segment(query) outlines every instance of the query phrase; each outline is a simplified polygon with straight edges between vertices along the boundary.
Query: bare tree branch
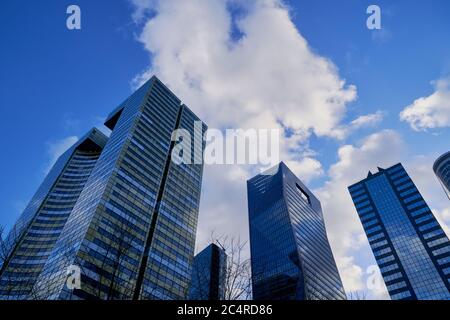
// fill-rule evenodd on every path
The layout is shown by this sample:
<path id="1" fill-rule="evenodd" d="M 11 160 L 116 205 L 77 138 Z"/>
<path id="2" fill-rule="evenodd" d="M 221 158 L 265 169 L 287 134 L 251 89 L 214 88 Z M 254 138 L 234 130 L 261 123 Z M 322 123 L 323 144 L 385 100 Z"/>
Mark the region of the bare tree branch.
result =
<path id="1" fill-rule="evenodd" d="M 246 300 L 251 299 L 252 290 L 251 289 L 252 282 L 251 277 L 251 266 L 250 259 L 244 256 L 248 244 L 246 241 L 242 241 L 239 237 L 237 238 L 225 236 L 215 236 L 214 232 L 212 232 L 210 242 L 216 244 L 224 250 L 227 256 L 227 260 L 224 281 L 225 290 L 224 299 L 227 300 Z"/>

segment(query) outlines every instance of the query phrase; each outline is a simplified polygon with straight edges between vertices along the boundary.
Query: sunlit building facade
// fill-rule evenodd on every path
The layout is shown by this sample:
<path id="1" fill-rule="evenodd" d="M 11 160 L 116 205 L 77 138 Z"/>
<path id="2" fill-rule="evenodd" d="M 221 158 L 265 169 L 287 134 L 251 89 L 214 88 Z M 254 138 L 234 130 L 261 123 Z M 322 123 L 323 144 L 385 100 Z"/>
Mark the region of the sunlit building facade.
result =
<path id="1" fill-rule="evenodd" d="M 179 164 L 172 160 L 172 152 L 177 143 L 171 139 L 173 132 L 179 128 L 203 138 L 207 126 L 161 82 L 153 76 L 110 114 L 104 123 L 112 132 L 100 153 L 68 215 L 44 264 L 41 268 L 29 297 L 40 299 L 185 299 L 188 293 L 194 249 L 203 169 L 202 159 L 204 143 L 201 138 L 200 143 L 190 145 L 190 150 L 184 150 L 193 161 Z M 42 205 L 34 200 L 49 197 L 49 188 L 43 188 L 31 202 L 32 210 L 25 210 L 22 220 L 35 220 L 37 208 Z M 79 288 L 67 285 L 68 271 L 78 267 L 81 273 L 81 284 Z M 53 168 L 49 176 L 60 176 L 60 170 Z M 19 223 L 27 229 L 29 224 Z"/>
<path id="2" fill-rule="evenodd" d="M 0 298 L 7 299 L 28 299 L 34 285 L 57 241 L 73 208 L 79 197 L 107 141 L 107 137 L 97 129 L 93 129 L 62 155 L 53 167 L 19 220 L 14 227 L 9 236 L 9 248 L 4 248 L 5 260 L 1 268 L 0 285 Z"/>
<path id="3" fill-rule="evenodd" d="M 340 277 L 328 240 L 320 202 L 290 170 L 283 162 L 273 168 L 247 181 L 252 274 L 253 294 L 254 300 L 344 300 L 346 297 Z"/>
<path id="4" fill-rule="evenodd" d="M 387 169 L 378 168 L 379 172 L 374 174 L 370 172 L 367 178 L 349 187 L 349 190 L 389 293 L 392 300 L 450 300 L 450 241 L 401 163 L 397 164 Z"/>

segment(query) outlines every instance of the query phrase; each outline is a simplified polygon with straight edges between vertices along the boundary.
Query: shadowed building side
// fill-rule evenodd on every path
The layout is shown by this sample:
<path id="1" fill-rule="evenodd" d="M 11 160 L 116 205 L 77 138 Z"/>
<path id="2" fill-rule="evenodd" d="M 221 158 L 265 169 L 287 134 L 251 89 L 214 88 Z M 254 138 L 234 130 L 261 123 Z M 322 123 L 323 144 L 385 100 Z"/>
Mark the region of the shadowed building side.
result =
<path id="1" fill-rule="evenodd" d="M 273 168 L 247 181 L 252 272 L 253 294 L 255 300 L 342 300 L 346 299 L 344 290 L 327 237 L 321 206 L 318 200 L 290 170 L 283 162 Z"/>
<path id="2" fill-rule="evenodd" d="M 227 268 L 227 256 L 224 249 L 221 248 L 215 244 L 211 244 L 195 256 L 192 270 L 191 283 L 188 298 L 190 300 L 225 300 L 225 284 Z"/>

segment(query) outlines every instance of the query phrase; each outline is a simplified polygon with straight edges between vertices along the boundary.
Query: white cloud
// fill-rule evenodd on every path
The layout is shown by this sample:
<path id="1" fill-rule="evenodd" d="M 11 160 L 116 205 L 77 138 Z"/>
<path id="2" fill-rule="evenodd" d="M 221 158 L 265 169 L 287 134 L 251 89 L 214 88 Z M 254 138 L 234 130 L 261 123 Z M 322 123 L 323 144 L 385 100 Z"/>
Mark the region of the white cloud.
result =
<path id="1" fill-rule="evenodd" d="M 152 65 L 133 80 L 136 86 L 155 74 L 165 83 L 212 128 L 277 128 L 285 131 L 286 137 L 282 139 L 281 158 L 305 182 L 324 175 L 324 170 L 314 151 L 309 148 L 309 137 L 314 134 L 320 137 L 344 138 L 360 128 L 377 126 L 384 118 L 381 112 L 361 116 L 348 124 L 342 123 L 348 104 L 357 98 L 355 87 L 347 85 L 332 62 L 312 51 L 289 17 L 289 13 L 279 0 L 256 1 L 228 0 L 188 1 L 178 0 L 131 0 L 137 6 L 133 18 L 138 22 L 145 22 L 139 39 L 149 53 Z M 391 166 L 405 158 L 404 143 L 396 131 L 386 130 L 368 136 L 356 145 L 345 145 L 339 148 L 337 162 L 327 171 L 328 179 L 324 186 L 315 192 L 322 202 L 331 245 L 347 292 L 365 290 L 366 267 L 376 263 L 346 187 L 364 178 L 369 169 Z M 211 231 L 248 239 L 248 224 L 246 180 L 255 173 L 254 168 L 246 166 L 205 166 L 197 242 L 197 251 L 207 244 Z M 236 19 L 228 9 L 231 3 L 244 9 L 245 13 Z M 388 298 L 385 287 L 370 293 L 372 298 Z M 435 211 L 445 220 L 449 212 L 439 205 Z M 405 109 L 403 117 L 417 126 L 418 122 Z M 443 92 L 441 84 L 436 92 L 440 100 Z M 240 39 L 233 38 L 231 34 L 241 34 Z"/>
<path id="2" fill-rule="evenodd" d="M 347 291 L 370 291 L 370 298 L 385 299 L 389 297 L 384 286 L 376 290 L 368 290 L 363 282 L 367 279 L 358 271 L 363 270 L 368 266 L 376 264 L 357 214 L 347 189 L 348 186 L 365 178 L 369 169 L 377 173 L 376 167 L 389 167 L 398 162 L 402 162 L 421 193 L 435 214 L 445 231 L 449 234 L 450 214 L 450 206 L 449 201 L 436 178 L 432 169 L 433 162 L 437 158 L 438 154 L 410 157 L 402 138 L 393 130 L 385 130 L 366 137 L 358 146 L 350 145 L 342 146 L 338 151 L 339 160 L 328 170 L 329 180 L 316 193 L 322 202 L 330 241 L 345 287 Z M 358 262 L 354 257 L 359 257 Z"/>
<path id="3" fill-rule="evenodd" d="M 347 85 L 339 76 L 336 66 L 329 60 L 313 52 L 290 19 L 289 13 L 279 0 L 257 1 L 213 0 L 207 1 L 193 0 L 133 1 L 136 8 L 134 16 L 140 19 L 150 12 L 139 38 L 151 57 L 152 65 L 134 80 L 136 85 L 155 74 L 165 83 L 212 128 L 256 128 L 279 129 L 287 135 L 280 147 L 281 158 L 304 180 L 308 181 L 323 174 L 322 166 L 308 146 L 308 139 L 311 134 L 341 138 L 345 126 L 341 123 L 346 111 L 346 105 L 356 99 L 356 87 Z M 199 232 L 206 235 L 213 226 L 220 226 L 222 230 L 239 231 L 246 236 L 248 228 L 244 222 L 241 228 L 235 228 L 236 222 L 247 216 L 245 180 L 238 180 L 253 173 L 252 168 L 244 167 L 238 169 L 231 166 L 214 167 L 206 166 L 205 170 Z M 238 6 L 246 13 L 235 18 L 230 10 L 230 5 Z M 233 30 L 242 35 L 239 39 L 231 37 Z"/>
<path id="4" fill-rule="evenodd" d="M 439 215 L 444 221 L 449 222 L 450 222 L 450 208 L 446 208 L 442 209 L 439 213 Z"/>
<path id="5" fill-rule="evenodd" d="M 142 22 L 142 21 L 145 17 L 146 13 L 148 13 L 155 4 L 155 0 L 130 0 L 135 9 L 132 16 L 134 22 L 138 24 Z"/>
<path id="6" fill-rule="evenodd" d="M 310 181 L 315 178 L 322 176 L 324 173 L 321 163 L 315 159 L 309 157 L 305 157 L 300 161 L 286 161 L 286 164 L 290 169 L 296 176 L 301 177 L 302 181 L 306 183 Z"/>
<path id="7" fill-rule="evenodd" d="M 369 169 L 376 171 L 377 166 L 388 167 L 398 162 L 404 149 L 404 144 L 400 136 L 395 131 L 385 130 L 366 137 L 358 146 L 350 145 L 344 145 L 338 149 L 338 161 L 330 167 L 328 173 L 329 179 L 322 188 L 315 191 L 322 203 L 329 238 L 346 290 L 350 292 L 361 290 L 366 287 L 364 279 L 359 270 L 376 263 L 371 252 L 370 248 L 347 188 L 351 185 L 365 178 Z M 365 256 L 365 266 L 359 265 L 350 257 L 354 255 Z"/>
<path id="8" fill-rule="evenodd" d="M 434 154 L 426 156 L 422 155 L 414 157 L 406 163 L 406 169 L 434 214 L 446 233 L 450 236 L 450 203 L 442 187 L 432 169 L 434 161 L 437 159 L 438 155 Z"/>
<path id="9" fill-rule="evenodd" d="M 339 270 L 341 279 L 345 285 L 345 287 L 347 294 L 354 292 L 365 291 L 364 278 L 364 274 L 363 269 L 354 262 L 354 257 L 348 256 L 340 256 L 336 258 L 336 262 L 339 266 Z"/>
<path id="10" fill-rule="evenodd" d="M 373 126 L 380 123 L 383 119 L 383 114 L 380 110 L 375 113 L 360 116 L 351 122 L 350 125 L 353 129 L 358 129 L 362 127 L 371 126 Z"/>
<path id="11" fill-rule="evenodd" d="M 204 173 L 201 203 L 199 217 L 199 224 L 196 243 L 197 250 L 203 249 L 208 243 L 210 239 L 211 232 L 220 235 L 226 235 L 230 237 L 241 237 L 244 241 L 248 239 L 248 220 L 247 201 L 246 180 L 251 177 L 248 171 L 237 166 L 225 165 L 209 165 L 204 167 Z"/>
<path id="12" fill-rule="evenodd" d="M 447 77 L 433 82 L 435 90 L 431 95 L 417 99 L 410 105 L 405 108 L 400 114 L 400 119 L 409 123 L 414 130 L 419 131 L 424 131 L 428 129 L 450 127 L 450 78 Z"/>
<path id="13" fill-rule="evenodd" d="M 290 19 L 287 9 L 277 1 L 254 1 L 246 5 L 247 14 L 235 20 L 227 6 L 231 1 L 216 0 L 204 1 L 188 1 L 166 0 L 157 2 L 154 8 L 156 15 L 149 19 L 139 39 L 152 56 L 152 66 L 138 78 L 138 82 L 145 81 L 151 74 L 156 74 L 166 83 L 211 126 L 220 128 L 225 126 L 238 127 L 256 126 L 278 128 L 280 124 L 304 135 L 314 133 L 320 136 L 335 136 L 339 134 L 337 130 L 346 110 L 346 104 L 356 99 L 356 90 L 354 86 L 346 86 L 345 81 L 339 77 L 336 66 L 330 61 L 312 52 L 307 43 Z M 239 40 L 233 40 L 230 35 L 233 27 L 238 28 L 243 35 Z M 264 122 L 257 123 L 252 119 L 259 118 L 264 115 Z M 234 0 L 234 4 L 244 3 Z"/>
<path id="14" fill-rule="evenodd" d="M 281 158 L 305 182 L 324 175 L 324 169 L 307 143 L 311 134 L 323 137 L 342 138 L 360 128 L 378 124 L 384 118 L 381 112 L 362 116 L 347 125 L 342 123 L 348 104 L 356 99 L 356 88 L 345 84 L 333 63 L 313 52 L 292 22 L 286 8 L 275 0 L 245 2 L 233 1 L 233 5 L 245 5 L 246 14 L 235 20 L 228 8 L 229 1 L 221 0 L 199 1 L 185 1 L 165 0 L 153 3 L 152 11 L 139 38 L 151 56 L 152 65 L 135 79 L 136 85 L 155 74 L 164 82 L 212 128 L 274 128 L 285 130 L 286 137 L 282 139 Z M 347 145 L 339 149 L 339 160 L 329 171 L 330 179 L 318 194 L 324 205 L 325 214 L 336 256 L 347 290 L 353 291 L 365 287 L 363 270 L 349 254 L 349 249 L 368 247 L 367 239 L 363 236 L 361 227 L 347 191 L 347 186 L 363 178 L 367 168 L 379 165 L 392 165 L 401 149 L 402 141 L 396 133 L 391 131 L 383 131 L 366 138 L 358 147 Z M 205 166 L 204 178 L 197 239 L 197 250 L 206 245 L 212 231 L 248 239 L 248 224 L 246 180 L 254 174 L 254 168 L 230 166 Z M 237 28 L 242 36 L 238 40 L 231 38 L 232 28 Z M 143 12 L 150 10 L 146 2 L 145 6 L 137 7 Z"/>
<path id="15" fill-rule="evenodd" d="M 353 120 L 348 124 L 343 125 L 335 129 L 335 133 L 337 138 L 343 139 L 349 136 L 354 133 L 360 129 L 365 128 L 374 128 L 383 121 L 384 115 L 383 111 L 376 111 L 378 112 L 362 115 Z"/>
<path id="16" fill-rule="evenodd" d="M 47 174 L 60 156 L 75 143 L 80 139 L 76 136 L 70 136 L 63 139 L 50 142 L 47 143 L 47 154 L 49 158 L 49 160 L 44 170 L 44 173 Z"/>

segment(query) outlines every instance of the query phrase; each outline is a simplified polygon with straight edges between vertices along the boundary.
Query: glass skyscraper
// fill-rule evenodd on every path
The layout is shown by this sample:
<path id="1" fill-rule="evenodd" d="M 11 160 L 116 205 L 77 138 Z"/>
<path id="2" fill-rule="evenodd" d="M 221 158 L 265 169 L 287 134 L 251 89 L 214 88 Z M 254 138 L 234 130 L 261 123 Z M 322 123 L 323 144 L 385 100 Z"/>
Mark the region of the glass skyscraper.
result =
<path id="1" fill-rule="evenodd" d="M 345 300 L 346 296 L 327 237 L 321 206 L 320 202 L 290 170 L 282 161 L 280 164 L 247 181 L 251 256 L 253 296 L 255 300 Z"/>
<path id="2" fill-rule="evenodd" d="M 6 258 L 0 270 L 0 298 L 24 299 L 28 297 L 54 246 L 97 161 L 107 141 L 107 137 L 96 129 L 92 129 L 86 136 L 81 139 L 61 156 L 52 169 L 9 235 L 6 241 L 8 248 L 4 248 L 3 254 Z"/>
<path id="3" fill-rule="evenodd" d="M 105 125 L 112 130 L 109 140 L 95 129 L 63 155 L 54 166 L 22 215 L 8 238 L 10 255 L 1 268 L 0 290 L 2 295 L 14 298 L 59 299 L 185 299 L 188 293 L 194 249 L 203 169 L 202 158 L 204 147 L 203 136 L 207 126 L 163 84 L 153 77 L 108 115 Z M 176 164 L 170 156 L 176 143 L 171 139 L 175 129 L 184 129 L 192 135 L 200 138 L 200 143 L 193 143 L 189 155 L 193 163 Z M 81 288 L 70 288 L 66 285 L 68 272 L 74 265 L 81 270 Z M 17 283 L 24 281 L 24 285 L 14 284 L 11 291 L 8 286 L 12 283 L 8 279 L 12 274 Z"/>
<path id="4" fill-rule="evenodd" d="M 191 300 L 225 300 L 225 286 L 227 267 L 227 256 L 224 249 L 215 244 L 211 244 L 194 257 L 194 260 L 192 272 L 191 283 L 188 299 Z"/>
<path id="5" fill-rule="evenodd" d="M 433 166 L 433 169 L 435 173 L 442 185 L 444 189 L 444 190 L 449 198 L 450 200 L 450 152 L 447 152 L 438 158 L 435 162 Z"/>
<path id="6" fill-rule="evenodd" d="M 417 299 L 429 300 L 450 299 L 450 243 L 448 238 L 413 182 L 401 164 L 397 164 L 387 169 L 378 168 L 379 172 L 375 174 L 369 173 L 367 178 L 349 187 L 349 190 L 390 295 L 393 300 Z"/>

